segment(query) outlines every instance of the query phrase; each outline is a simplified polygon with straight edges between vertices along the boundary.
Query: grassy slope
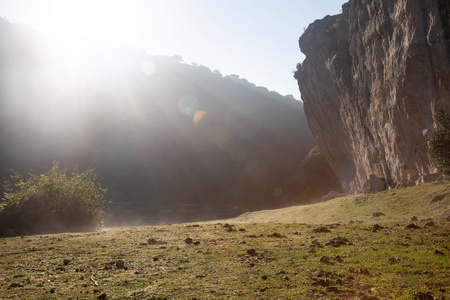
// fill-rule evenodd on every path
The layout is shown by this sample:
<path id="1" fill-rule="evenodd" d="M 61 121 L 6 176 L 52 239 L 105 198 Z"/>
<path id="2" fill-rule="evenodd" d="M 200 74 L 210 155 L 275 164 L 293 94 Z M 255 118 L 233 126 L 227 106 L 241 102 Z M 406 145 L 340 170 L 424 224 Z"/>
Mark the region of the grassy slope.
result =
<path id="1" fill-rule="evenodd" d="M 230 231 L 223 220 L 219 223 L 184 224 L 113 229 L 92 233 L 41 235 L 0 239 L 0 299 L 95 299 L 104 293 L 108 299 L 307 299 L 412 299 L 415 292 L 429 293 L 437 299 L 443 299 L 450 288 L 450 240 L 450 223 L 442 220 L 443 216 L 449 213 L 449 185 L 435 184 L 366 196 L 345 197 L 314 205 L 247 214 L 227 222 L 234 225 Z M 435 221 L 434 226 L 425 226 L 427 221 L 414 222 L 421 228 L 415 229 L 404 228 L 411 222 L 407 220 L 413 215 L 422 218 L 432 217 Z M 351 219 L 364 221 L 363 223 L 326 225 L 328 233 L 313 232 L 324 223 L 346 222 Z M 349 240 L 336 247 L 326 243 L 338 237 Z M 126 269 L 117 268 L 113 262 L 124 259 Z M 386 217 L 372 218 L 372 212 L 385 212 Z M 152 245 L 145 243 L 151 237 L 163 243 Z M 184 243 L 187 236 L 200 243 L 196 245 Z M 375 221 L 385 227 L 374 232 L 373 225 Z M 329 263 L 319 262 L 323 255 L 330 257 Z M 254 255 L 248 254 L 251 249 L 256 250 Z"/>
<path id="2" fill-rule="evenodd" d="M 301 206 L 290 207 L 281 209 L 246 213 L 236 218 L 228 220 L 231 222 L 242 223 L 255 222 L 259 223 L 270 222 L 282 222 L 286 223 L 295 222 L 313 224 L 321 224 L 346 223 L 350 221 L 362 221 L 371 223 L 390 222 L 397 222 L 410 220 L 414 216 L 425 219 L 426 218 L 440 219 L 450 215 L 450 184 L 440 184 L 435 183 L 402 189 L 380 192 L 375 194 L 350 196 L 343 197 L 316 204 Z M 372 216 L 374 212 L 381 212 L 386 215 L 377 218 Z"/>

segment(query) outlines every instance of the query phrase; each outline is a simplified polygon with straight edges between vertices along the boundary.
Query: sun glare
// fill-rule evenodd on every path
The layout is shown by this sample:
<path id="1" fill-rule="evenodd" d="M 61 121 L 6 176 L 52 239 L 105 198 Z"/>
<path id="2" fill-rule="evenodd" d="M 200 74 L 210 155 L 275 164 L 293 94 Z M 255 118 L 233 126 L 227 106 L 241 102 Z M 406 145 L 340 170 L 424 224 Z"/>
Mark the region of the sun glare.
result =
<path id="1" fill-rule="evenodd" d="M 155 54 L 172 55 L 177 54 L 173 43 L 178 43 L 174 29 L 176 27 L 178 18 L 176 12 L 182 10 L 175 3 L 161 0 L 72 0 L 68 1 L 52 0 L 33 1 L 27 8 L 27 23 L 40 32 L 47 47 L 52 49 L 54 60 L 64 62 L 63 67 L 69 66 L 71 70 L 84 69 L 83 63 L 86 59 L 86 54 L 91 55 L 92 49 L 85 49 L 93 46 L 98 49 L 115 48 L 125 46 L 136 49 L 143 49 L 149 53 Z M 154 72 L 152 64 L 144 64 L 141 71 L 150 76 Z"/>
<path id="2" fill-rule="evenodd" d="M 111 42 L 129 45 L 135 47 L 140 47 L 142 35 L 140 5 L 141 1 L 132 0 L 126 1 L 90 0 L 65 1 L 55 0 L 38 1 L 33 8 L 35 12 L 30 13 L 34 24 L 41 30 L 61 34 L 81 36 L 85 38 L 92 38 L 106 42 Z"/>
<path id="3" fill-rule="evenodd" d="M 119 15 L 118 7 L 112 2 L 108 4 L 109 1 L 66 1 L 50 0 L 45 18 L 49 20 L 47 25 L 51 26 L 58 31 L 87 36 L 104 37 L 108 37 L 112 35 L 118 25 Z"/>
<path id="4" fill-rule="evenodd" d="M 45 0 L 33 2 L 27 8 L 27 18 L 32 27 L 40 31 L 41 41 L 46 59 L 45 66 L 49 81 L 70 82 L 72 77 L 77 76 L 81 78 L 93 75 L 90 67 L 94 66 L 97 60 L 107 60 L 109 65 L 114 64 L 114 71 L 120 72 L 122 66 L 115 65 L 127 63 L 117 61 L 117 56 L 109 60 L 105 55 L 123 46 L 134 48 L 145 48 L 146 45 L 158 43 L 155 38 L 165 34 L 162 12 L 167 9 L 163 1 L 123 0 L 80 0 L 74 1 Z M 154 66 L 149 62 L 142 65 L 142 72 L 150 76 L 154 71 Z M 159 24 L 162 26 L 146 26 L 150 24 Z"/>

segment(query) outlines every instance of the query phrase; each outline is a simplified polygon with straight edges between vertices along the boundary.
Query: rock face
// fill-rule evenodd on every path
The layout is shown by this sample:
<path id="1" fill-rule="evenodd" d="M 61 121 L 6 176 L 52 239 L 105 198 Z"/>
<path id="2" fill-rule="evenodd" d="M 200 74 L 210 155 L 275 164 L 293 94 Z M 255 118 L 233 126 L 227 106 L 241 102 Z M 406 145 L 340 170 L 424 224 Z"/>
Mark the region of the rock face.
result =
<path id="1" fill-rule="evenodd" d="M 438 171 L 431 164 L 427 143 L 434 127 L 433 114 L 439 106 L 450 109 L 450 31 L 448 15 L 450 10 L 450 2 L 445 0 L 352 0 L 344 5 L 340 15 L 326 17 L 311 24 L 299 39 L 300 50 L 306 55 L 305 61 L 299 65 L 296 73 L 309 125 L 315 136 L 322 151 L 340 180 L 345 193 L 361 192 L 368 187 L 373 188 L 374 177 L 386 182 L 383 187 L 400 187 L 423 183 L 423 178 Z"/>

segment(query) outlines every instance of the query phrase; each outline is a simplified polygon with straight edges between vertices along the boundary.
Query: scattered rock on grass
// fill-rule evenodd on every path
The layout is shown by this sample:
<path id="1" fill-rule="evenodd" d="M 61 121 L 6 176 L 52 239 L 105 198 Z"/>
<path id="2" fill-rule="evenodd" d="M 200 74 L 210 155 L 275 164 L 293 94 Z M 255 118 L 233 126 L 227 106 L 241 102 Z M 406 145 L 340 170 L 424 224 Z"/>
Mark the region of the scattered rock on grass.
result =
<path id="1" fill-rule="evenodd" d="M 433 300 L 434 298 L 431 293 L 427 292 L 416 292 L 411 295 L 413 299 L 422 300 Z"/>
<path id="2" fill-rule="evenodd" d="M 66 266 L 70 264 L 71 260 L 67 259 L 64 259 L 63 261 L 63 265 Z"/>
<path id="3" fill-rule="evenodd" d="M 255 256 L 256 254 L 256 250 L 254 249 L 249 249 L 248 251 L 247 249 L 247 254 L 251 256 Z"/>
<path id="4" fill-rule="evenodd" d="M 196 228 L 201 227 L 201 226 L 197 224 L 193 224 L 191 225 L 187 225 L 186 228 Z"/>
<path id="5" fill-rule="evenodd" d="M 370 275 L 370 273 L 368 269 L 364 268 L 359 268 L 357 271 L 357 273 L 365 275 Z"/>
<path id="6" fill-rule="evenodd" d="M 125 263 L 123 259 L 121 259 L 117 261 L 116 262 L 115 264 L 118 269 L 121 269 L 125 267 Z"/>
<path id="7" fill-rule="evenodd" d="M 383 229 L 385 228 L 377 224 L 376 223 L 373 227 L 372 232 L 375 232 Z"/>
<path id="8" fill-rule="evenodd" d="M 141 290 L 139 291 L 137 291 L 132 294 L 131 295 L 132 299 L 138 298 L 137 297 L 137 296 L 145 294 L 145 291 Z"/>
<path id="9" fill-rule="evenodd" d="M 404 228 L 407 229 L 420 229 L 421 227 L 416 225 L 412 223 L 408 225 Z"/>
<path id="10" fill-rule="evenodd" d="M 311 232 L 316 233 L 327 233 L 331 232 L 330 230 L 325 227 L 320 227 L 315 229 Z"/>
<path id="11" fill-rule="evenodd" d="M 156 245 L 158 243 L 156 239 L 152 238 L 149 238 L 147 242 L 149 245 Z"/>
<path id="12" fill-rule="evenodd" d="M 191 238 L 186 238 L 185 241 L 185 243 L 189 245 L 193 243 L 193 239 Z"/>
<path id="13" fill-rule="evenodd" d="M 258 238 L 258 236 L 254 235 L 246 235 L 243 237 L 252 238 Z"/>
<path id="14" fill-rule="evenodd" d="M 222 227 L 227 229 L 224 231 L 228 232 L 232 232 L 237 230 L 233 229 L 233 226 L 235 225 L 231 225 L 227 223 L 222 226 Z"/>
<path id="15" fill-rule="evenodd" d="M 401 260 L 397 257 L 390 257 L 389 260 L 391 263 L 396 263 L 400 261 Z"/>
<path id="16" fill-rule="evenodd" d="M 314 286 L 320 286 L 327 287 L 331 285 L 331 283 L 329 279 L 327 278 L 324 279 L 320 278 L 316 278 L 312 284 Z"/>
<path id="17" fill-rule="evenodd" d="M 100 295 L 96 298 L 100 300 L 105 300 L 107 297 L 106 293 L 104 293 Z"/>
<path id="18" fill-rule="evenodd" d="M 325 244 L 326 246 L 341 247 L 339 246 L 350 244 L 349 240 L 345 238 L 341 237 L 338 237 L 331 240 Z"/>
<path id="19" fill-rule="evenodd" d="M 436 249 L 434 250 L 434 254 L 444 256 L 444 253 Z"/>
<path id="20" fill-rule="evenodd" d="M 316 239 L 311 242 L 311 246 L 321 246 L 320 242 Z"/>
<path id="21" fill-rule="evenodd" d="M 10 284 L 9 288 L 22 287 L 23 287 L 23 284 L 22 283 L 18 283 L 14 282 Z"/>
<path id="22" fill-rule="evenodd" d="M 359 298 L 357 299 L 364 300 L 379 300 L 379 298 L 375 296 L 371 295 L 361 294 Z"/>
<path id="23" fill-rule="evenodd" d="M 283 237 L 282 235 L 276 232 L 273 233 L 267 236 L 270 237 L 274 237 L 278 238 Z"/>
<path id="24" fill-rule="evenodd" d="M 371 215 L 374 217 L 378 217 L 385 216 L 385 214 L 381 212 L 375 212 Z"/>
<path id="25" fill-rule="evenodd" d="M 330 286 L 326 288 L 326 292 L 330 292 L 328 293 L 332 292 L 337 293 L 339 292 L 339 289 L 338 288 L 333 286 Z"/>
<path id="26" fill-rule="evenodd" d="M 411 221 L 418 221 L 418 218 L 415 216 L 414 215 L 411 219 Z"/>
<path id="27" fill-rule="evenodd" d="M 423 226 L 428 227 L 434 227 L 435 225 L 436 224 L 432 221 L 428 222 Z"/>
<path id="28" fill-rule="evenodd" d="M 165 245 L 168 243 L 165 241 L 159 241 L 154 238 L 149 238 L 147 242 L 148 245 Z"/>
<path id="29" fill-rule="evenodd" d="M 261 278 L 261 279 L 266 280 L 268 279 L 267 275 L 263 275 Z"/>
<path id="30" fill-rule="evenodd" d="M 321 256 L 319 260 L 320 262 L 328 264 L 332 261 L 331 260 L 328 256 Z"/>

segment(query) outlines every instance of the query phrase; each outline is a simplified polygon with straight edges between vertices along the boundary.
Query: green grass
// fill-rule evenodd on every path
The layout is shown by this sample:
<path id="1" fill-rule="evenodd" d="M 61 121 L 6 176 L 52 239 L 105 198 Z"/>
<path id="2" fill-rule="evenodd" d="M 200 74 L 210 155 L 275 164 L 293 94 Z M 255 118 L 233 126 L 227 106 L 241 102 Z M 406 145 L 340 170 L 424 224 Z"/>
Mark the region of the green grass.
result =
<path id="1" fill-rule="evenodd" d="M 450 288 L 450 224 L 442 219 L 449 214 L 449 184 L 435 184 L 365 196 L 345 197 L 314 205 L 246 214 L 235 219 L 194 224 L 183 224 L 112 229 L 91 233 L 39 235 L 0 239 L 0 294 L 2 299 L 94 299 L 105 293 L 107 299 L 368 299 L 413 299 L 411 295 L 416 292 L 428 292 L 438 299 L 443 299 Z M 417 221 L 418 229 L 406 229 L 412 214 L 420 218 L 433 218 L 435 226 L 424 226 L 429 221 Z M 349 241 L 337 247 L 325 244 L 338 236 Z M 120 259 L 124 259 L 126 269 L 117 268 L 114 263 Z M 312 231 L 322 226 L 328 229 L 329 233 L 317 233 Z M 147 245 L 150 236 L 163 244 Z M 189 237 L 201 243 L 188 245 L 184 240 Z M 330 257 L 330 263 L 320 263 L 320 256 Z M 384 212 L 386 216 L 374 218 L 372 212 Z M 384 229 L 373 232 L 374 223 L 380 224 Z M 225 223 L 232 224 L 232 232 L 225 227 Z M 248 253 L 249 249 L 255 249 L 255 256 Z M 361 221 L 350 225 L 348 220 Z M 273 237 L 274 232 L 282 237 Z"/>
<path id="2" fill-rule="evenodd" d="M 246 213 L 236 218 L 229 220 L 235 222 L 256 222 L 260 223 L 273 222 L 295 222 L 313 224 L 321 224 L 346 223 L 350 221 L 370 223 L 391 222 L 404 222 L 409 220 L 414 216 L 420 219 L 431 218 L 440 219 L 450 215 L 450 184 L 442 184 L 435 183 L 395 190 L 385 191 L 374 194 L 361 195 L 341 197 L 324 202 L 310 205 L 299 206 L 267 211 L 262 211 Z M 377 217 L 373 217 L 373 212 L 383 212 L 385 216 Z"/>

